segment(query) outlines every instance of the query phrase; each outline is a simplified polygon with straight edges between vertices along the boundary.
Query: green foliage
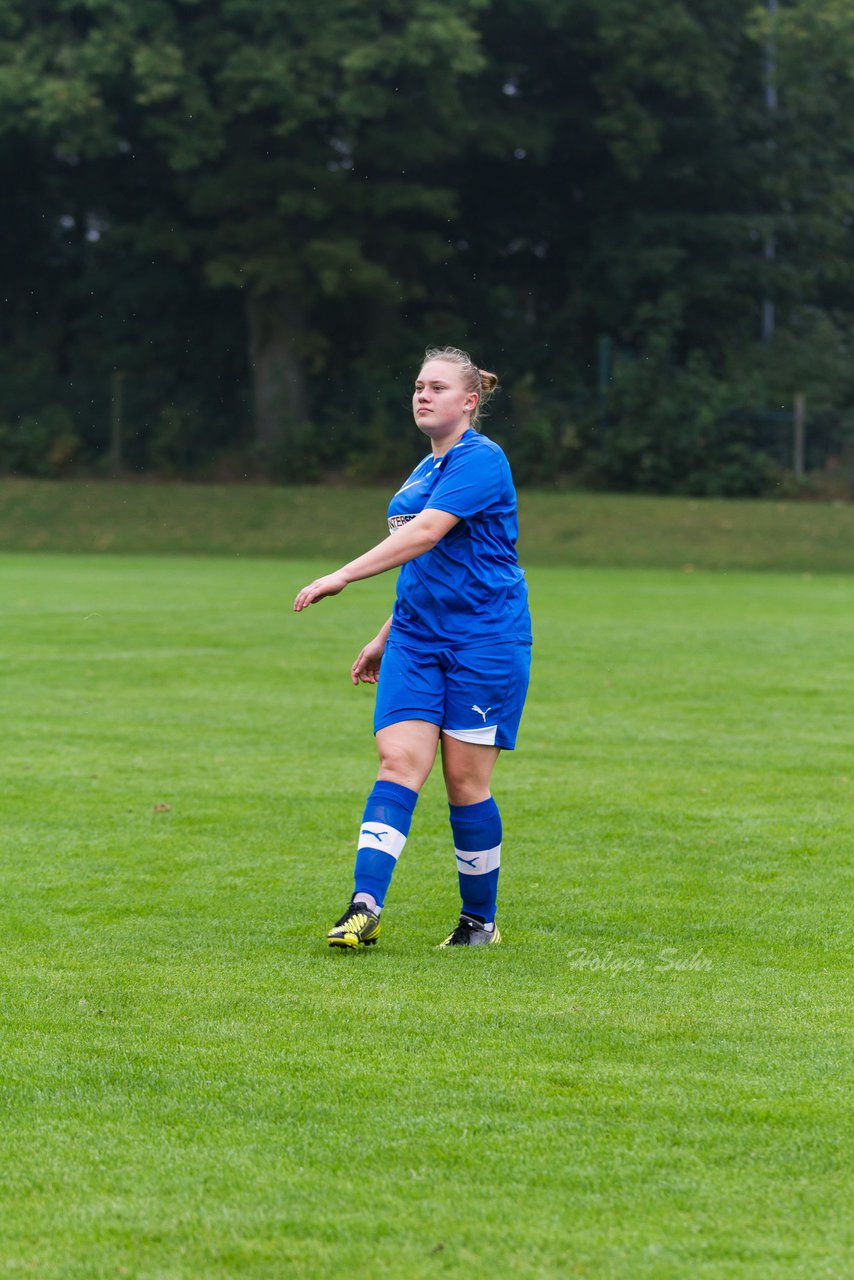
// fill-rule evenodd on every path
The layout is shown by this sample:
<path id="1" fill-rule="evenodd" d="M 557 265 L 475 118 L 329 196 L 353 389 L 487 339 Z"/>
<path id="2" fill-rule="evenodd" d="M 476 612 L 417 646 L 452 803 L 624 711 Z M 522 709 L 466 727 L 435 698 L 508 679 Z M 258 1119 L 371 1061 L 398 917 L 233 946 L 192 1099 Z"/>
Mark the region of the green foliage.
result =
<path id="1" fill-rule="evenodd" d="M 46 404 L 39 412 L 23 416 L 11 424 L 0 424 L 0 469 L 16 474 L 40 477 L 54 477 L 62 474 L 75 459 L 80 443 L 73 420 L 67 410 L 60 404 Z"/>
<path id="2" fill-rule="evenodd" d="M 0 348 L 44 352 L 44 378 L 28 378 L 29 354 L 0 385 L 0 419 L 7 421 L 62 403 L 78 423 L 83 462 L 94 466 L 107 448 L 111 373 L 127 373 L 130 465 L 194 471 L 224 448 L 280 474 L 316 475 L 346 466 L 370 476 L 364 441 L 380 475 L 394 463 L 412 368 L 427 343 L 455 341 L 502 375 L 506 398 L 494 421 L 527 479 L 580 473 L 620 485 L 751 493 L 767 482 L 766 442 L 749 427 L 748 412 L 807 396 L 817 466 L 845 453 L 854 409 L 851 346 L 854 306 L 854 12 L 845 0 L 788 0 L 774 20 L 752 1 L 616 0 L 385 0 L 368 8 L 343 0 L 235 0 L 217 7 L 174 0 L 104 0 L 46 5 L 0 0 L 0 168 L 7 191 L 0 259 L 11 302 L 0 324 Z M 596 344 L 603 335 L 636 363 L 616 375 L 604 439 L 594 407 Z M 759 316 L 764 303 L 775 306 L 774 341 L 759 346 Z M 767 68 L 772 51 L 776 109 L 765 106 Z"/>
<path id="3" fill-rule="evenodd" d="M 584 454 L 582 432 L 587 413 L 586 399 L 581 394 L 563 399 L 551 395 L 539 385 L 531 372 L 525 374 L 516 382 L 502 388 L 494 414 L 490 411 L 480 425 L 484 432 L 495 437 L 502 445 L 510 460 L 517 484 L 550 484 L 574 471 Z M 507 404 L 512 405 L 512 417 L 507 413 Z"/>
<path id="4" fill-rule="evenodd" d="M 168 476 L 186 472 L 200 454 L 198 434 L 204 419 L 202 407 L 190 400 L 180 404 L 169 404 L 162 409 L 154 422 L 149 436 L 147 456 L 150 463 L 160 474 Z"/>
<path id="5" fill-rule="evenodd" d="M 679 367 L 654 348 L 635 359 L 618 362 L 612 388 L 596 420 L 590 424 L 590 448 L 585 459 L 594 480 L 627 491 L 743 496 L 765 493 L 777 474 L 771 458 L 758 449 L 738 415 L 746 388 L 716 377 L 702 354 L 694 352 Z"/>

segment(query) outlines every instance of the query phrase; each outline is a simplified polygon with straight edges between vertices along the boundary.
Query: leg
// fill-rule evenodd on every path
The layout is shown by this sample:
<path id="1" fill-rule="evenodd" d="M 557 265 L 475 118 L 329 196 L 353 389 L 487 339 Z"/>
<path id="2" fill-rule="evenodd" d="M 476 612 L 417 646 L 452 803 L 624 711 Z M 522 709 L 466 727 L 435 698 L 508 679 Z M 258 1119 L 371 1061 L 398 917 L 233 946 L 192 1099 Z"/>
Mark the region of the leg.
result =
<path id="1" fill-rule="evenodd" d="M 374 912 L 382 908 L 397 860 L 406 842 L 418 794 L 433 766 L 439 737 L 438 727 L 426 721 L 408 719 L 379 730 L 376 735 L 379 764 L 378 778 L 367 800 L 360 832 L 355 866 L 353 903 L 365 904 Z"/>
<path id="2" fill-rule="evenodd" d="M 460 806 L 474 804 L 489 798 L 491 773 L 500 753 L 501 748 L 462 741 L 443 733 L 441 738 L 443 771 L 449 802 L 453 805 Z"/>
<path id="3" fill-rule="evenodd" d="M 494 928 L 502 833 L 500 813 L 490 793 L 490 779 L 500 748 L 461 741 L 442 734 L 443 767 L 449 800 L 450 820 L 453 833 L 464 924 L 470 940 L 497 941 L 500 936 Z M 490 931 L 481 939 L 478 930 L 465 925 L 466 918 Z"/>
<path id="4" fill-rule="evenodd" d="M 379 762 L 378 780 L 393 782 L 419 792 L 432 769 L 439 741 L 439 730 L 437 725 L 421 720 L 409 720 L 396 723 L 379 730 L 376 735 Z"/>
<path id="5" fill-rule="evenodd" d="M 406 842 L 418 794 L 433 766 L 437 750 L 444 695 L 444 677 L 436 656 L 410 650 L 389 640 L 383 657 L 375 705 L 374 724 L 379 761 L 378 777 L 365 806 L 356 855 L 355 890 L 348 910 L 327 935 L 332 946 L 356 947 L 375 942 L 380 929 L 379 917 L 397 860 Z"/>
<path id="6" fill-rule="evenodd" d="M 442 732 L 442 752 L 462 904 L 460 924 L 444 945 L 478 945 L 501 940 L 494 924 L 502 838 L 501 816 L 490 792 L 491 774 L 501 748 L 513 749 L 527 689 L 530 664 L 530 646 L 499 644 L 455 650 L 449 669 Z"/>

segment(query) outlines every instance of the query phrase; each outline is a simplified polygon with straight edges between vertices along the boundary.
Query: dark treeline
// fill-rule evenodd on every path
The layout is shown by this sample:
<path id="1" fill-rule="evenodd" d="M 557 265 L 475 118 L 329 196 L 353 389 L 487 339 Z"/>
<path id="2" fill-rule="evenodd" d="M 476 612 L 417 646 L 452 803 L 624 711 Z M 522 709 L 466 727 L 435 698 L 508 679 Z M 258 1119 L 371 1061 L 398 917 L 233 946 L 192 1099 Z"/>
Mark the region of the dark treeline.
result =
<path id="1" fill-rule="evenodd" d="M 506 445 L 522 482 L 550 482 L 561 476 L 622 489 L 736 494 L 775 491 L 793 465 L 791 413 L 804 397 L 806 472 L 822 470 L 827 493 L 852 482 L 854 438 L 854 6 L 844 0 L 451 0 L 0 0 L 0 154 L 3 170 L 3 313 L 0 358 L 0 468 L 53 476 L 72 470 L 308 480 L 339 472 L 364 479 L 397 473 L 423 450 L 407 414 L 411 381 L 425 344 L 458 344 L 501 375 L 503 388 L 486 428 Z"/>

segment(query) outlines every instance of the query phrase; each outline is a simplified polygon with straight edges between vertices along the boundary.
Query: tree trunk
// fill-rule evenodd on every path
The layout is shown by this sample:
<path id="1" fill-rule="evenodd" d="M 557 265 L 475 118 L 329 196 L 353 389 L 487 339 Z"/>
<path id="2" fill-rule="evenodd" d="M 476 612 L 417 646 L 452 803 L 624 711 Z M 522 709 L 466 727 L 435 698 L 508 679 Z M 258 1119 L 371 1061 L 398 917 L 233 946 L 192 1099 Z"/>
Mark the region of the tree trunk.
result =
<path id="1" fill-rule="evenodd" d="M 303 327 L 300 305 L 290 296 L 282 294 L 260 295 L 247 295 L 247 312 L 249 339 L 249 357 L 253 383 L 254 420 L 256 441 L 263 454 L 272 459 L 282 460 L 303 445 L 308 417 L 308 401 L 305 374 L 297 346 Z"/>

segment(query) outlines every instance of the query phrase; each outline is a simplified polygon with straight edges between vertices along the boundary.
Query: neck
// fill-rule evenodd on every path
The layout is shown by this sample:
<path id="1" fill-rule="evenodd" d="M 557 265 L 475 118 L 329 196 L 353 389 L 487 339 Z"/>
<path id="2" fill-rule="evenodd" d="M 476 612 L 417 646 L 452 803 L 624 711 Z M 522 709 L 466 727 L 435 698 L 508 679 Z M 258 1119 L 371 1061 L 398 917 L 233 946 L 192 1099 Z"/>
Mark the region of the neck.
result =
<path id="1" fill-rule="evenodd" d="M 470 422 L 466 419 L 446 437 L 439 440 L 435 439 L 431 441 L 431 445 L 433 457 L 442 457 L 457 443 L 469 428 Z"/>

